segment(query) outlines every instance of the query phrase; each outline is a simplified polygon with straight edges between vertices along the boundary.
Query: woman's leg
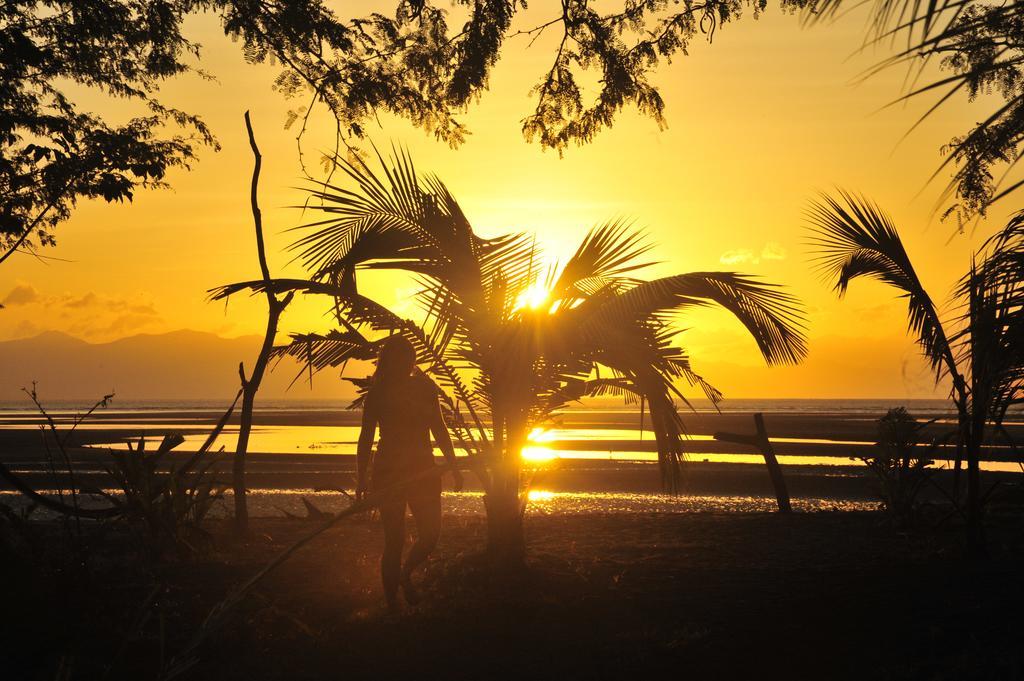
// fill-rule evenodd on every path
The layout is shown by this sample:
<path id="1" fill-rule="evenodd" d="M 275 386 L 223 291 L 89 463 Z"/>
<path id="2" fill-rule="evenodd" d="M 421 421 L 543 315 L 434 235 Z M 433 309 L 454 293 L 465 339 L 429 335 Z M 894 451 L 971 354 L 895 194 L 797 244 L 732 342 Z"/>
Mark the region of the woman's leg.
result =
<path id="1" fill-rule="evenodd" d="M 380 507 L 380 513 L 384 531 L 385 543 L 381 561 L 381 573 L 385 597 L 389 607 L 397 606 L 397 595 L 401 574 L 402 555 L 405 539 L 405 511 L 406 503 L 403 498 L 382 503 Z"/>
<path id="2" fill-rule="evenodd" d="M 409 506 L 416 524 L 417 540 L 410 550 L 402 567 L 402 579 L 408 601 L 411 591 L 410 576 L 428 557 L 435 548 L 439 538 L 442 519 L 440 489 L 434 490 L 432 485 L 431 490 L 425 490 L 420 493 L 411 495 L 409 499 Z"/>

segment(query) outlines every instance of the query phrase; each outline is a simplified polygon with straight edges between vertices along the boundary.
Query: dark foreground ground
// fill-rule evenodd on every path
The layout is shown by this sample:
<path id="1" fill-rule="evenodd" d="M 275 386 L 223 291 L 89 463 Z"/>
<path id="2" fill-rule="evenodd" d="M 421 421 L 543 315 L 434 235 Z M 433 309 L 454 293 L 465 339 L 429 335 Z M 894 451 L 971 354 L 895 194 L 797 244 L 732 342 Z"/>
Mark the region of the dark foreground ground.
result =
<path id="1" fill-rule="evenodd" d="M 183 679 L 239 679 L 1009 679 L 1024 678 L 1021 616 L 1024 611 L 1024 541 L 1019 520 L 989 530 L 992 559 L 972 564 L 962 559 L 961 528 L 898 533 L 876 513 L 752 514 L 699 514 L 529 517 L 529 567 L 525 575 L 498 577 L 479 558 L 484 539 L 483 520 L 475 517 L 449 517 L 440 548 L 423 578 L 423 603 L 395 617 L 383 612 L 375 567 L 382 535 L 376 522 L 362 517 L 329 531 L 298 552 L 244 601 L 223 631 L 202 648 L 198 662 Z M 103 679 L 128 679 L 156 679 L 159 667 L 182 649 L 215 603 L 313 525 L 309 521 L 257 520 L 252 541 L 240 545 L 218 535 L 207 559 L 142 566 L 133 552 L 137 544 L 122 533 L 95 538 L 105 549 L 91 558 L 88 578 L 43 573 L 9 559 L 4 563 L 0 679 Z M 44 544 L 58 546 L 55 526 Z M 153 594 L 152 606 L 139 608 Z"/>

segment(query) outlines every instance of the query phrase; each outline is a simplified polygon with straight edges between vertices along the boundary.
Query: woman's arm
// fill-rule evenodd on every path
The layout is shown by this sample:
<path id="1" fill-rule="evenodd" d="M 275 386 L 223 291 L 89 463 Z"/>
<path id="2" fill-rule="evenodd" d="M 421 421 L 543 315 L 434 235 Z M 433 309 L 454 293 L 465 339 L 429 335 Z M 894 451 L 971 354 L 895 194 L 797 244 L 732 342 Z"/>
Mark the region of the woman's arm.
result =
<path id="1" fill-rule="evenodd" d="M 359 499 L 367 491 L 367 474 L 377 427 L 378 419 L 373 400 L 367 394 L 363 408 L 361 427 L 357 448 L 357 480 L 356 494 Z"/>
<path id="2" fill-rule="evenodd" d="M 455 452 L 448 428 L 444 421 L 441 409 L 439 403 L 435 400 L 432 411 L 430 422 L 430 430 L 437 445 L 441 450 L 446 461 L 449 465 L 454 466 L 456 462 Z"/>
<path id="3" fill-rule="evenodd" d="M 430 429 L 436 443 L 441 450 L 444 457 L 450 468 L 453 478 L 453 489 L 458 492 L 462 490 L 463 482 L 461 473 L 457 467 L 457 461 L 449 431 L 444 421 L 439 402 L 435 398 L 433 406 L 430 423 Z"/>

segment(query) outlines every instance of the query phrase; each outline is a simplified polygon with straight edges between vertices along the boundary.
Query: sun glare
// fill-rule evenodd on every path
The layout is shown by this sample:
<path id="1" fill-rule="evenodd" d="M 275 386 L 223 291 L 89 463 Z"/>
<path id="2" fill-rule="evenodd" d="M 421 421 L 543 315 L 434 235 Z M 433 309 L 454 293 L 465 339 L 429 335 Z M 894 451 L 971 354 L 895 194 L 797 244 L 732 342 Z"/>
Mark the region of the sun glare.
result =
<path id="1" fill-rule="evenodd" d="M 555 434 L 548 431 L 542 428 L 534 428 L 529 434 L 527 439 L 531 444 L 525 447 L 521 451 L 521 457 L 524 461 L 537 462 L 537 463 L 550 461 L 556 458 L 556 454 L 551 448 L 544 444 L 555 439 Z"/>
<path id="2" fill-rule="evenodd" d="M 550 292 L 543 284 L 538 282 L 532 285 L 520 294 L 515 305 L 516 310 L 526 308 L 535 310 L 544 307 L 549 300 Z"/>
<path id="3" fill-rule="evenodd" d="M 549 442 L 555 439 L 555 433 L 543 428 L 538 427 L 531 430 L 527 437 L 530 442 Z"/>
<path id="4" fill-rule="evenodd" d="M 555 453 L 549 448 L 545 446 L 526 446 L 521 451 L 522 460 L 534 462 L 546 462 L 555 458 Z"/>

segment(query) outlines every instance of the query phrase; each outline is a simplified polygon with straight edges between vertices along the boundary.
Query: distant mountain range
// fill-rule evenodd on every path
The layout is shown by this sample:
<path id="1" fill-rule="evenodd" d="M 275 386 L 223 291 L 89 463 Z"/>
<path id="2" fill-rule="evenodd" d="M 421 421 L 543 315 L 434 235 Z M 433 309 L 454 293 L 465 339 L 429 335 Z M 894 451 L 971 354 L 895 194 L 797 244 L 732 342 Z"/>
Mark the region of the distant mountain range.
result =
<path id="1" fill-rule="evenodd" d="M 210 333 L 183 330 L 159 335 L 137 335 L 106 343 L 92 344 L 59 332 L 47 332 L 32 338 L 0 342 L 0 402 L 22 404 L 28 400 L 19 390 L 36 380 L 41 397 L 48 403 L 65 400 L 90 402 L 114 391 L 117 403 L 164 400 L 200 400 L 218 402 L 232 399 L 238 388 L 238 362 L 243 361 L 250 370 L 262 338 L 251 336 L 227 339 Z M 810 355 L 801 366 L 768 368 L 752 355 L 752 366 L 695 356 L 695 367 L 728 397 L 813 398 L 942 397 L 946 391 L 935 387 L 932 376 L 911 342 L 896 344 L 880 340 L 825 337 L 812 342 Z M 307 381 L 301 379 L 288 388 L 300 369 L 298 362 L 286 358 L 267 375 L 260 393 L 260 400 L 347 400 L 355 394 L 351 384 L 338 378 L 338 372 L 329 370 L 315 376 L 311 390 Z M 696 388 L 683 388 L 689 396 L 700 397 Z"/>
<path id="2" fill-rule="evenodd" d="M 50 331 L 31 338 L 0 342 L 0 402 L 19 402 L 26 399 L 21 389 L 37 382 L 39 394 L 45 401 L 76 400 L 93 400 L 115 391 L 118 402 L 148 400 L 231 400 L 239 387 L 238 364 L 243 361 L 250 371 L 262 339 L 256 335 L 227 339 L 210 333 L 182 330 L 163 334 L 141 334 L 106 343 L 93 344 L 62 333 Z M 315 377 L 312 391 L 307 382 L 300 380 L 289 390 L 288 386 L 301 368 L 297 362 L 286 358 L 265 377 L 260 396 L 267 399 L 333 399 L 350 397 L 353 393 L 352 385 L 337 378 L 337 372 L 327 371 Z"/>

